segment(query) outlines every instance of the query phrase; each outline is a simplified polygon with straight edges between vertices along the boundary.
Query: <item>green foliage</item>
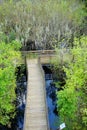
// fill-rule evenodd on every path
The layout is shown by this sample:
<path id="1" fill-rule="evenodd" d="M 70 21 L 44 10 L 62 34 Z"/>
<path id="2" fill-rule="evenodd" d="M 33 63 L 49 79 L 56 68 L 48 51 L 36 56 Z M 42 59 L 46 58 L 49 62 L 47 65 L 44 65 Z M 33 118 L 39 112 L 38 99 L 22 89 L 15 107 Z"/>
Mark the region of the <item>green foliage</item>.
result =
<path id="1" fill-rule="evenodd" d="M 61 120 L 65 122 L 67 127 L 66 126 L 66 130 L 82 130 L 82 129 L 86 130 L 87 128 L 87 53 L 86 49 L 87 45 L 87 37 L 82 36 L 80 39 L 76 38 L 74 40 L 74 47 L 71 51 L 71 52 L 73 56 L 72 62 L 68 64 L 68 67 L 63 67 L 66 74 L 66 83 L 61 91 L 57 92 L 57 96 L 58 100 L 57 103 L 58 109 L 61 119 Z"/>
<path id="2" fill-rule="evenodd" d="M 15 114 L 15 107 L 14 100 L 16 99 L 15 90 L 16 84 L 15 69 L 16 65 L 19 64 L 21 54 L 17 51 L 20 47 L 20 43 L 16 41 L 14 41 L 8 44 L 4 42 L 1 42 L 0 45 L 0 123 L 4 125 L 8 125 L 10 121 L 11 118 L 14 118 Z"/>

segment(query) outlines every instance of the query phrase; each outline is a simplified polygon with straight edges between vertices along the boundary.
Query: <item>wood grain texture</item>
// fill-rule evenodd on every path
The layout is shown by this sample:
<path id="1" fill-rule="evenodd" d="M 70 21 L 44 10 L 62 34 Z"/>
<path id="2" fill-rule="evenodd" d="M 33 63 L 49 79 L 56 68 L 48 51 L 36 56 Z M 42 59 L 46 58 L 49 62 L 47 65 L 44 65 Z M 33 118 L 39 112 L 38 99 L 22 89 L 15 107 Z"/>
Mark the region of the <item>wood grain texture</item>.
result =
<path id="1" fill-rule="evenodd" d="M 38 61 L 38 59 L 30 59 L 32 60 L 27 59 L 28 76 L 27 94 L 26 105 L 25 113 L 24 122 L 24 130 L 48 130 L 48 123 L 46 109 L 46 101 L 45 97 L 46 99 L 44 92 L 45 94 L 44 88 L 45 86 L 44 81 L 45 83 L 40 67 Z"/>

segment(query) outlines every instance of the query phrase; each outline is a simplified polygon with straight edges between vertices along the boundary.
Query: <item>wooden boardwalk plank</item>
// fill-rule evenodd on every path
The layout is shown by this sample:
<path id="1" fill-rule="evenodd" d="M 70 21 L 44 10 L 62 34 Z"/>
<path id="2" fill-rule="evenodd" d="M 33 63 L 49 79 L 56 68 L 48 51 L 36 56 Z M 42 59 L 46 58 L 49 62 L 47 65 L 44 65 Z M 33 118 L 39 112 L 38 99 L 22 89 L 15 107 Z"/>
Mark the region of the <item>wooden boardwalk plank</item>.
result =
<path id="1" fill-rule="evenodd" d="M 46 109 L 46 104 L 45 93 L 44 88 L 45 86 L 43 82 L 44 80 L 43 76 L 41 72 L 41 70 L 38 63 L 38 59 L 34 59 L 30 60 L 27 59 L 28 75 L 28 79 L 27 94 L 26 108 L 25 110 L 24 125 L 24 130 L 48 130 L 48 125 Z"/>

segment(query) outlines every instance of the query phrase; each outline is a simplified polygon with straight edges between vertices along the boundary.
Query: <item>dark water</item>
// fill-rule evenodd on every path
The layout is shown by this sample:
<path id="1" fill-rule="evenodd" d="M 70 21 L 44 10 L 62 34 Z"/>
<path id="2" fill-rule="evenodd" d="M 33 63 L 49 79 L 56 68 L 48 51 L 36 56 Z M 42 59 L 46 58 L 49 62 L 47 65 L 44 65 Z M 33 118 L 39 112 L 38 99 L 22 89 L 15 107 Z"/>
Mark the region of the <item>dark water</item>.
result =
<path id="1" fill-rule="evenodd" d="M 16 119 L 16 124 L 15 122 L 16 128 L 15 130 L 23 130 L 24 118 L 24 114 L 25 110 L 26 100 L 27 86 L 27 81 L 26 66 L 25 65 L 21 65 L 21 66 L 17 68 L 17 87 L 16 92 L 17 98 L 16 103 L 17 111 L 17 115 L 15 119 Z"/>
<path id="2" fill-rule="evenodd" d="M 17 110 L 16 123 L 17 129 L 15 130 L 23 130 L 24 119 L 24 115 L 26 100 L 26 91 L 27 93 L 26 85 L 27 87 L 26 76 L 24 75 L 23 74 L 21 82 L 18 82 L 17 84 L 17 88 L 16 92 L 17 96 Z"/>
<path id="3" fill-rule="evenodd" d="M 46 97 L 48 110 L 48 114 L 49 124 L 50 130 L 57 130 L 59 126 L 59 119 L 57 109 L 57 104 L 56 103 L 57 99 L 56 95 L 56 91 L 58 91 L 58 89 L 53 82 L 53 75 L 51 70 L 51 66 L 48 64 L 46 65 L 44 65 L 42 66 L 45 73 L 45 77 L 46 87 Z"/>
<path id="4" fill-rule="evenodd" d="M 47 80 L 46 81 L 46 92 L 47 100 L 48 110 L 48 114 L 49 122 L 50 130 L 57 130 L 57 129 L 59 126 L 59 119 L 57 111 L 56 100 L 56 93 L 57 89 L 53 84 L 53 80 L 51 79 L 52 80 L 49 79 Z"/>

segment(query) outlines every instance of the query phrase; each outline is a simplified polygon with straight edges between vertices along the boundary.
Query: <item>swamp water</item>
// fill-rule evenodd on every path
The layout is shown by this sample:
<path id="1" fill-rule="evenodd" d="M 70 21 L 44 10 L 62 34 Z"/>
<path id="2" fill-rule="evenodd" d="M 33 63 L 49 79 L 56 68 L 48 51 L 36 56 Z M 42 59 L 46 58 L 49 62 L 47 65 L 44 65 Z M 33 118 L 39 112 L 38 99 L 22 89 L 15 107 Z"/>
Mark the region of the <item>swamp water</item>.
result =
<path id="1" fill-rule="evenodd" d="M 58 91 L 58 88 L 54 85 L 52 75 L 51 69 L 50 71 L 49 67 L 45 66 L 43 66 L 43 67 L 45 74 L 46 89 L 46 98 L 48 110 L 48 114 L 49 124 L 50 130 L 57 130 L 59 126 L 59 119 L 57 109 L 57 104 L 56 103 L 57 99 L 56 95 L 56 91 Z"/>

